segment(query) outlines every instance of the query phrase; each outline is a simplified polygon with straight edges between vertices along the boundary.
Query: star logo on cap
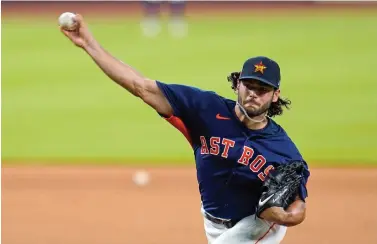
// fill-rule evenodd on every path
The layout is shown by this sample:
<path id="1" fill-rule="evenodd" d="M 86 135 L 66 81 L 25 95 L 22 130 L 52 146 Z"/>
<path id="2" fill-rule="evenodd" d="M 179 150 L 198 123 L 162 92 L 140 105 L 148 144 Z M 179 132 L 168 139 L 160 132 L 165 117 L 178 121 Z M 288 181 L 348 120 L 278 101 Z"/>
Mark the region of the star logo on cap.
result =
<path id="1" fill-rule="evenodd" d="M 264 65 L 262 62 L 262 61 L 258 64 L 254 65 L 255 68 L 254 72 L 258 72 L 258 71 L 262 73 L 262 74 L 264 73 L 264 69 L 268 68 L 265 66 Z"/>

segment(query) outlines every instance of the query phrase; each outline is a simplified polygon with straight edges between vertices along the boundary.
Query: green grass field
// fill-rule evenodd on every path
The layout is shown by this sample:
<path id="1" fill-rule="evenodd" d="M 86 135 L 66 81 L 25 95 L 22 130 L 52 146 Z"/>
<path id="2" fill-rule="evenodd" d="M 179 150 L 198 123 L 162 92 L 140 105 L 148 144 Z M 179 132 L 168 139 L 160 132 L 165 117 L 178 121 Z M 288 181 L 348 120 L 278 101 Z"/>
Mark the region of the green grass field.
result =
<path id="1" fill-rule="evenodd" d="M 374 12 L 349 14 L 325 12 L 321 14 L 242 17 L 199 17 L 190 19 L 189 38 L 178 40 L 171 38 L 165 28 L 159 37 L 149 39 L 141 36 L 138 19 L 86 19 L 93 33 L 106 49 L 119 58 L 135 67 L 146 76 L 169 83 L 180 83 L 213 90 L 224 96 L 235 97 L 226 78 L 229 72 L 241 69 L 244 60 L 254 55 L 267 55 L 279 61 L 282 71 L 282 95 L 292 99 L 292 109 L 276 120 L 285 128 L 310 164 L 372 164 L 377 162 L 377 68 L 377 16 Z M 138 162 L 192 164 L 193 155 L 189 145 L 181 134 L 148 107 L 109 80 L 83 51 L 76 48 L 58 31 L 55 19 L 14 19 L 3 19 L 2 28 L 2 158 L 6 161 L 46 161 L 50 163 L 84 161 L 133 163 Z"/>

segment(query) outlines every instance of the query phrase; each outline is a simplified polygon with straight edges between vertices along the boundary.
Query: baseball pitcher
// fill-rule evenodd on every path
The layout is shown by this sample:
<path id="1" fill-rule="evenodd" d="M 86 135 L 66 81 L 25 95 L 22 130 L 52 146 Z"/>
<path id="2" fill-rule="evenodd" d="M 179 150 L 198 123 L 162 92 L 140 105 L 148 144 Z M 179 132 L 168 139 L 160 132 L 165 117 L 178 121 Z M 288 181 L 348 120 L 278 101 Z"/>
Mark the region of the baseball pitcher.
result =
<path id="1" fill-rule="evenodd" d="M 286 233 L 287 227 L 298 225 L 304 221 L 306 210 L 305 200 L 307 196 L 306 184 L 310 174 L 306 163 L 295 145 L 284 130 L 271 117 L 283 114 L 283 109 L 289 107 L 290 101 L 280 97 L 280 67 L 274 60 L 263 56 L 253 57 L 245 61 L 240 72 L 233 72 L 227 77 L 236 95 L 236 100 L 227 99 L 213 92 L 178 84 L 170 84 L 146 78 L 131 67 L 115 58 L 101 46 L 91 34 L 81 15 L 75 15 L 75 30 L 68 31 L 61 28 L 62 32 L 77 46 L 83 49 L 103 71 L 106 75 L 133 95 L 138 97 L 152 108 L 162 117 L 183 133 L 190 144 L 195 155 L 198 182 L 201 199 L 201 212 L 203 216 L 205 233 L 209 244 L 270 243 L 280 243 Z"/>

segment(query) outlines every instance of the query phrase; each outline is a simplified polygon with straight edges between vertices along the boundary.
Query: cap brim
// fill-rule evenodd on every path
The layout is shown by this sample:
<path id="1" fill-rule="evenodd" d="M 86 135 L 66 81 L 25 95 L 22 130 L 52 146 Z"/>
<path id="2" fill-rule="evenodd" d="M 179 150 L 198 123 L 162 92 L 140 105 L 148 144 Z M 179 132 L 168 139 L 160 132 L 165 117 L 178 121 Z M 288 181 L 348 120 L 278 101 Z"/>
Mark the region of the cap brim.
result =
<path id="1" fill-rule="evenodd" d="M 262 78 L 257 76 L 244 76 L 239 78 L 240 80 L 251 79 L 257 80 L 271 86 L 275 88 L 279 88 L 279 87 L 273 84 L 265 79 Z"/>

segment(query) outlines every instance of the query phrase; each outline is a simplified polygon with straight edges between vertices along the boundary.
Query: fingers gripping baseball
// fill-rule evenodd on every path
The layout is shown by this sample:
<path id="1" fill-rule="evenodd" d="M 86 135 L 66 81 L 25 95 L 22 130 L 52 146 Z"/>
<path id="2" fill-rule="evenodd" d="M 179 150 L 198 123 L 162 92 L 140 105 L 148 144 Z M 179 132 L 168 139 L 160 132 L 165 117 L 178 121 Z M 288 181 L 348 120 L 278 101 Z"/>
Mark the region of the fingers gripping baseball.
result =
<path id="1" fill-rule="evenodd" d="M 63 13 L 59 19 L 59 25 L 61 32 L 77 46 L 83 48 L 89 45 L 93 38 L 86 25 L 82 16 L 79 14 Z M 62 18 L 62 16 L 64 17 L 66 18 Z"/>

